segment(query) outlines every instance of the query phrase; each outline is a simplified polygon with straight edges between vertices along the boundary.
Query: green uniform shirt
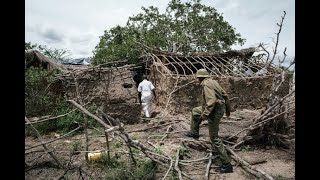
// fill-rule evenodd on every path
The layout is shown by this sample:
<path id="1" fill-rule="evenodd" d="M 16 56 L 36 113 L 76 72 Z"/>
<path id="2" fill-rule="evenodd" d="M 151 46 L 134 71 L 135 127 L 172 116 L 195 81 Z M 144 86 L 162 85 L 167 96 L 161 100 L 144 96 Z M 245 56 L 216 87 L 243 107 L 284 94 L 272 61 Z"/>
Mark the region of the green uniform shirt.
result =
<path id="1" fill-rule="evenodd" d="M 204 115 L 209 116 L 209 115 L 213 110 L 216 103 L 221 104 L 229 103 L 227 94 L 222 88 L 217 81 L 209 78 L 205 78 L 201 83 L 202 91 L 202 99 L 201 97 L 202 111 L 203 109 L 202 115 Z"/>

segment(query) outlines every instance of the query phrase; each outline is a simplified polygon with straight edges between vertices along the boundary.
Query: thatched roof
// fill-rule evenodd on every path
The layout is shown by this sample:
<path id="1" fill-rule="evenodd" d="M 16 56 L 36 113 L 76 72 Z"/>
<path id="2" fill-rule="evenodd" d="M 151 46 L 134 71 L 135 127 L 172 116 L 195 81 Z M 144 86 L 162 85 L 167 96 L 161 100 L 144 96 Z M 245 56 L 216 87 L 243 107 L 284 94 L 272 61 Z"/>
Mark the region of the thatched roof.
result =
<path id="1" fill-rule="evenodd" d="M 57 69 L 63 72 L 68 72 L 69 70 L 82 69 L 88 68 L 88 66 L 86 65 L 68 65 L 62 64 L 53 59 L 50 58 L 44 55 L 38 51 L 36 50 L 33 50 L 25 52 L 25 68 L 34 67 L 41 67 L 50 71 L 54 69 Z"/>

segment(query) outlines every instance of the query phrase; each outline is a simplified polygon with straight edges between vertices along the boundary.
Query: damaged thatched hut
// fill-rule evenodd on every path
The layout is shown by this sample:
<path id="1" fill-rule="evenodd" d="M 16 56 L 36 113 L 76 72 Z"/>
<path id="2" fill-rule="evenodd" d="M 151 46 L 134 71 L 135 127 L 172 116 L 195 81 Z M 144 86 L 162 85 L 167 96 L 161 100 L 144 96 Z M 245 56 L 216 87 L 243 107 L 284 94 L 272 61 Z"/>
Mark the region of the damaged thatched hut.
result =
<path id="1" fill-rule="evenodd" d="M 156 50 L 151 51 L 143 57 L 146 64 L 147 70 L 151 80 L 156 87 L 160 105 L 171 113 L 185 113 L 190 111 L 190 109 L 199 103 L 198 95 L 200 91 L 199 85 L 195 76 L 196 71 L 201 68 L 205 68 L 211 75 L 211 77 L 217 80 L 229 94 L 233 109 L 238 108 L 261 108 L 268 100 L 269 91 L 271 88 L 274 75 L 276 68 L 273 64 L 264 60 L 262 56 L 254 56 L 256 48 L 247 48 L 249 49 L 234 50 L 219 54 L 195 53 L 184 56 L 177 54 L 164 52 Z M 286 94 L 289 90 L 289 84 L 280 91 Z M 288 84 L 290 78 L 285 78 Z"/>

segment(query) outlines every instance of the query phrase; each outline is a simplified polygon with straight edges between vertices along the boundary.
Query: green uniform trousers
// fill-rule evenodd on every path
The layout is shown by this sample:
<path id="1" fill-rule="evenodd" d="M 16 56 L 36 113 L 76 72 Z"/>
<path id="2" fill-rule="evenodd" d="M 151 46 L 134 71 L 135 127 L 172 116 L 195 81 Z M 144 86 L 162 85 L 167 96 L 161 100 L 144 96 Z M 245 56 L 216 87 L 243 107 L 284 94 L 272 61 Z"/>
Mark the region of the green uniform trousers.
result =
<path id="1" fill-rule="evenodd" d="M 229 163 L 230 159 L 227 153 L 226 152 L 222 142 L 218 135 L 220 121 L 223 116 L 225 112 L 225 105 L 216 104 L 213 111 L 209 114 L 208 121 L 209 131 L 209 135 L 212 143 L 218 153 L 219 156 L 223 164 L 224 163 Z M 192 134 L 199 135 L 199 126 L 201 122 L 200 123 L 200 118 L 202 111 L 202 107 L 200 106 L 192 109 L 191 130 Z"/>

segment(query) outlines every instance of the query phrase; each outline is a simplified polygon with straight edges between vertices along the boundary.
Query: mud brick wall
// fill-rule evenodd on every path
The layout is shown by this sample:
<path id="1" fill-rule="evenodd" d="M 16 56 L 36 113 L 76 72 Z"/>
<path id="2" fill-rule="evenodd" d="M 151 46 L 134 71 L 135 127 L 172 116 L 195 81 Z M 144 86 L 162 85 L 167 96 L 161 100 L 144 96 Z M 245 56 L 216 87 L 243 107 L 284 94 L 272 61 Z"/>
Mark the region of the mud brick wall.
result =
<path id="1" fill-rule="evenodd" d="M 80 94 L 82 98 L 84 103 L 90 102 L 90 104 L 94 104 L 102 109 L 106 113 L 110 114 L 112 117 L 117 118 L 122 122 L 126 124 L 132 124 L 140 120 L 141 108 L 138 102 L 138 94 L 137 89 L 135 83 L 132 78 L 132 73 L 129 68 L 125 67 L 120 67 L 118 68 L 109 69 L 105 68 L 93 69 L 79 72 L 75 74 L 78 82 Z M 67 99 L 72 99 L 78 102 L 77 97 L 76 91 L 76 87 L 72 76 L 64 76 L 52 86 L 57 90 L 56 87 L 60 87 L 59 91 L 64 94 Z M 124 84 L 127 84 L 126 88 L 125 89 Z"/>
<path id="2" fill-rule="evenodd" d="M 189 83 L 195 79 L 191 76 L 187 77 L 180 77 L 177 83 L 176 76 L 163 75 L 159 73 L 153 68 L 151 75 L 151 81 L 155 84 L 158 97 L 161 106 L 165 109 L 170 94 L 176 85 L 182 87 L 175 92 L 171 94 L 170 101 L 168 104 L 167 110 L 172 113 L 190 113 L 192 108 L 196 106 L 200 106 L 200 101 L 201 95 L 200 86 L 197 80 L 195 82 Z M 227 78 L 217 77 L 213 77 L 213 79 L 217 80 L 220 84 L 225 90 L 228 94 L 230 99 L 232 110 L 247 108 L 248 109 L 260 109 L 267 103 L 269 94 L 270 94 L 273 80 L 274 76 L 269 76 L 265 77 L 255 77 L 247 78 L 231 77 Z M 284 83 L 279 90 L 279 93 L 281 97 L 285 95 L 289 92 L 289 84 L 290 76 L 287 75 Z"/>

